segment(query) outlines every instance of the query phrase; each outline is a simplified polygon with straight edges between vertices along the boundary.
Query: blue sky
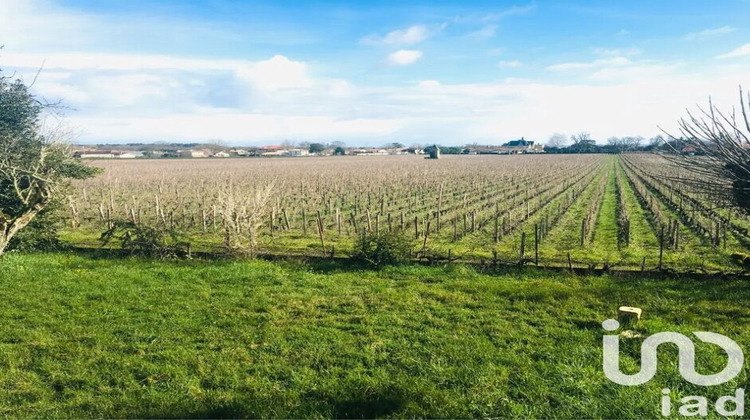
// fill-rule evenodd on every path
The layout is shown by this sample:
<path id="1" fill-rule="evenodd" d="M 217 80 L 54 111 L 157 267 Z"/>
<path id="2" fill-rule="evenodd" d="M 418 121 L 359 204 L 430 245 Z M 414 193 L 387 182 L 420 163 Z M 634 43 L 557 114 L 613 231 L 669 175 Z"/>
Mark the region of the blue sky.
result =
<path id="1" fill-rule="evenodd" d="M 704 2 L 699 1 L 561 2 L 440 1 L 400 2 L 375 1 L 277 2 L 235 1 L 94 1 L 0 0 L 0 68 L 31 81 L 38 67 L 44 68 L 33 89 L 42 97 L 64 100 L 71 108 L 66 120 L 82 142 L 129 141 L 195 141 L 219 139 L 232 144 L 263 144 L 289 140 L 341 140 L 350 144 L 417 143 L 498 143 L 523 136 L 543 141 L 554 133 L 589 131 L 600 142 L 613 135 L 658 135 L 660 126 L 671 131 L 686 108 L 705 103 L 709 95 L 725 109 L 737 104 L 737 85 L 750 86 L 750 1 Z"/>

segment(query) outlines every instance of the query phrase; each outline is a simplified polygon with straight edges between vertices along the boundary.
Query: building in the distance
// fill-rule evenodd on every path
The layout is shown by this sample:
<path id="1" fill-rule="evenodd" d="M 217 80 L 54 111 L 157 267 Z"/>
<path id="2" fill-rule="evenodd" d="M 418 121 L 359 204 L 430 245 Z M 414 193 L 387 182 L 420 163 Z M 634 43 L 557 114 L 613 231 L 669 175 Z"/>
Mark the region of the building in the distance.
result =
<path id="1" fill-rule="evenodd" d="M 82 159 L 111 159 L 115 158 L 115 154 L 111 151 L 97 150 L 93 150 L 89 151 L 77 151 L 74 153 L 74 157 Z"/>
<path id="2" fill-rule="evenodd" d="M 358 148 L 349 150 L 348 154 L 352 155 L 365 156 L 374 156 L 387 155 L 389 154 L 388 150 L 384 149 L 374 148 Z"/>
<path id="3" fill-rule="evenodd" d="M 310 154 L 309 150 L 305 149 L 302 149 L 297 148 L 293 149 L 289 149 L 284 151 L 284 156 L 296 157 L 309 156 Z"/>
<path id="4" fill-rule="evenodd" d="M 210 156 L 210 152 L 205 150 L 197 150 L 191 149 L 189 150 L 179 150 L 177 153 L 178 156 L 182 158 L 205 158 L 209 156 Z"/>
<path id="5" fill-rule="evenodd" d="M 247 150 L 243 149 L 233 149 L 229 151 L 231 152 L 230 153 L 240 157 L 244 157 L 249 156 L 250 153 Z"/>
<path id="6" fill-rule="evenodd" d="M 535 144 L 535 142 L 526 140 L 522 137 L 521 139 L 508 142 L 502 145 L 500 149 L 501 153 L 513 154 L 532 153 L 544 153 L 544 145 L 540 144 Z"/>
<path id="7" fill-rule="evenodd" d="M 128 151 L 106 150 L 100 150 L 97 149 L 93 150 L 79 150 L 74 152 L 73 155 L 75 158 L 86 159 L 129 159 L 142 158 L 144 157 L 144 153 L 140 151 Z"/>

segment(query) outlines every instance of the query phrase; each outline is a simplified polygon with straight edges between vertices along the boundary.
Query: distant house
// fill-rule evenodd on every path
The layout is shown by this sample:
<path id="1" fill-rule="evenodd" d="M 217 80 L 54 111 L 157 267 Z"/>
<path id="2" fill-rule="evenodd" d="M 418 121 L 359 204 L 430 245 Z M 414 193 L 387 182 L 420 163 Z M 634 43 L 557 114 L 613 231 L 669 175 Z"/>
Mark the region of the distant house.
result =
<path id="1" fill-rule="evenodd" d="M 534 145 L 534 141 L 526 141 L 526 140 L 522 138 L 523 139 L 511 141 L 504 144 L 503 146 L 508 147 L 526 148 Z"/>
<path id="2" fill-rule="evenodd" d="M 78 151 L 74 153 L 74 157 L 82 159 L 114 159 L 116 156 L 114 152 L 108 151 Z"/>
<path id="3" fill-rule="evenodd" d="M 376 156 L 387 155 L 389 154 L 388 150 L 384 149 L 368 148 L 362 148 L 358 149 L 353 149 L 348 153 L 352 155 L 367 156 Z"/>
<path id="4" fill-rule="evenodd" d="M 691 146 L 686 146 L 681 149 L 681 153 L 686 154 L 691 156 L 695 155 L 695 154 L 697 150 L 695 147 Z"/>
<path id="5" fill-rule="evenodd" d="M 236 149 L 231 151 L 233 153 L 240 157 L 249 156 L 250 153 L 246 150 L 242 149 Z"/>
<path id="6" fill-rule="evenodd" d="M 132 159 L 145 157 L 144 156 L 143 152 L 137 151 L 126 151 L 104 150 L 82 150 L 74 152 L 73 156 L 82 159 Z"/>
<path id="7" fill-rule="evenodd" d="M 178 156 L 184 158 L 204 158 L 209 157 L 210 153 L 204 150 L 194 150 L 190 149 L 192 150 L 181 150 L 177 152 Z"/>
<path id="8" fill-rule="evenodd" d="M 124 152 L 115 157 L 117 158 L 124 159 L 129 159 L 142 158 L 144 157 L 144 153 L 140 151 L 137 151 L 133 152 Z"/>
<path id="9" fill-rule="evenodd" d="M 508 142 L 502 145 L 500 149 L 500 153 L 516 154 L 525 153 L 543 153 L 544 145 L 536 145 L 534 141 L 530 141 L 526 140 L 522 137 L 521 139 Z"/>
<path id="10" fill-rule="evenodd" d="M 231 156 L 228 153 L 224 152 L 218 152 L 213 155 L 213 157 L 218 158 L 227 158 Z"/>
<path id="11" fill-rule="evenodd" d="M 287 156 L 294 157 L 309 156 L 310 154 L 308 150 L 304 149 L 289 149 L 284 151 L 284 155 Z"/>

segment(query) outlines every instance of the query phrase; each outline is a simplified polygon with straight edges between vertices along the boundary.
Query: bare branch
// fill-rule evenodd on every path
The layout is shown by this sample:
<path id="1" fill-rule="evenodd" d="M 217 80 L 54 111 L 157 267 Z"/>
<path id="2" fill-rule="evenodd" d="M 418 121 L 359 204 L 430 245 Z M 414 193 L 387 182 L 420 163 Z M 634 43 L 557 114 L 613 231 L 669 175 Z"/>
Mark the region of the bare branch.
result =
<path id="1" fill-rule="evenodd" d="M 716 196 L 730 197 L 733 203 L 746 211 L 750 212 L 750 123 L 745 105 L 744 94 L 740 86 L 740 104 L 743 123 L 737 121 L 737 114 L 734 109 L 728 114 L 723 112 L 715 106 L 710 97 L 708 108 L 697 107 L 698 111 L 697 115 L 688 110 L 686 118 L 682 118 L 678 123 L 680 136 L 676 137 L 662 130 L 671 139 L 667 143 L 668 153 L 661 153 L 668 160 L 695 175 L 695 179 L 687 180 L 681 179 L 681 182 L 688 182 L 694 187 Z"/>

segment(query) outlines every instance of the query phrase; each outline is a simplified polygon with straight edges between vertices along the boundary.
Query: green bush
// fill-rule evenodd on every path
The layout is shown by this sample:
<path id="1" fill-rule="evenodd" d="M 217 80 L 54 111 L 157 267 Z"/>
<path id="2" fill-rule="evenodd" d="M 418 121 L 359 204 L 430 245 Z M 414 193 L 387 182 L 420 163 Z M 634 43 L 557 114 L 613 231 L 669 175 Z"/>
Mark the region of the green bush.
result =
<path id="1" fill-rule="evenodd" d="M 151 258 L 167 259 L 172 258 L 183 258 L 189 255 L 189 244 L 181 239 L 176 231 L 163 226 L 151 226 L 125 221 L 114 221 L 111 227 L 102 234 L 100 240 L 104 246 L 114 240 L 119 242 L 122 249 L 131 254 Z"/>
<path id="2" fill-rule="evenodd" d="M 397 265 L 408 261 L 413 247 L 411 242 L 405 235 L 398 233 L 392 233 L 368 234 L 366 233 L 359 236 L 354 246 L 354 250 L 351 256 L 353 260 L 378 268 L 389 265 Z"/>
<path id="3" fill-rule="evenodd" d="M 56 212 L 57 204 L 51 204 L 41 212 L 23 229 L 11 239 L 8 249 L 13 250 L 27 251 L 31 250 L 44 251 L 54 251 L 64 249 L 64 245 L 60 239 L 58 234 L 58 230 L 60 226 Z"/>

